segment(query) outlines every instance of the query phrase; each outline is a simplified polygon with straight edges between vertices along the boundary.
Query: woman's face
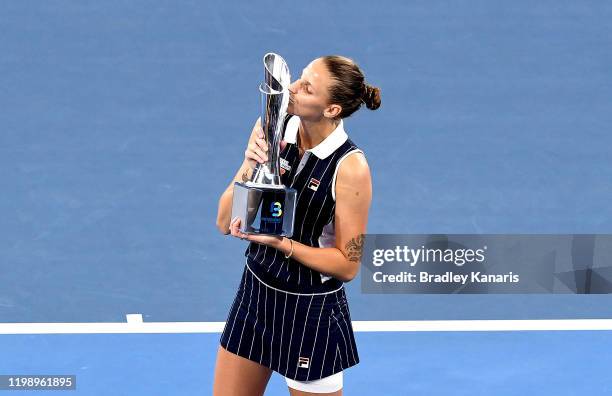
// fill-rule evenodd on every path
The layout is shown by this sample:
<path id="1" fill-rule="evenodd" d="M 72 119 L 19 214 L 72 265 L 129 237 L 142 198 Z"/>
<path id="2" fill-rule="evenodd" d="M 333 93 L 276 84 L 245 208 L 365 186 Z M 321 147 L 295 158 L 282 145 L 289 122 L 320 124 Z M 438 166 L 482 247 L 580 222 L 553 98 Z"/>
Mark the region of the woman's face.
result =
<path id="1" fill-rule="evenodd" d="M 303 119 L 314 121 L 318 121 L 324 117 L 334 117 L 336 113 L 332 110 L 338 105 L 328 105 L 329 95 L 328 90 L 332 82 L 331 77 L 326 67 L 321 59 L 314 59 L 302 72 L 301 77 L 290 85 L 290 99 L 287 112 L 291 114 L 296 115 Z"/>

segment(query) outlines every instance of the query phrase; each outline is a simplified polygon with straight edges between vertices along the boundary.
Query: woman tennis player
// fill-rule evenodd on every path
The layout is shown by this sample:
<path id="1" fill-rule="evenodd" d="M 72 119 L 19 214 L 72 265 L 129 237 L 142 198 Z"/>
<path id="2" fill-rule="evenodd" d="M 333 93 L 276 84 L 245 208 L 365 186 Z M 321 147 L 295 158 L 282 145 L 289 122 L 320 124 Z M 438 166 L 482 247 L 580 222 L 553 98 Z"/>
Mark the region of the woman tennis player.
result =
<path id="1" fill-rule="evenodd" d="M 249 241 L 242 278 L 221 336 L 217 357 L 213 390 L 215 395 L 263 395 L 273 370 L 285 377 L 291 395 L 342 395 L 342 371 L 359 363 L 347 300 L 343 283 L 352 280 L 358 272 L 372 194 L 370 170 L 363 153 L 347 135 L 343 127 L 343 120 L 364 105 L 373 111 L 380 106 L 380 89 L 366 83 L 362 72 L 354 60 L 339 56 L 324 56 L 311 62 L 303 71 L 300 79 L 292 83 L 280 154 L 282 184 L 297 189 L 294 231 L 292 238 L 244 234 L 239 231 L 240 219 L 230 219 L 234 181 L 248 181 L 256 164 L 267 160 L 267 147 L 259 120 L 255 123 L 245 154 L 245 159 L 234 179 L 220 197 L 217 224 L 220 231 Z"/>

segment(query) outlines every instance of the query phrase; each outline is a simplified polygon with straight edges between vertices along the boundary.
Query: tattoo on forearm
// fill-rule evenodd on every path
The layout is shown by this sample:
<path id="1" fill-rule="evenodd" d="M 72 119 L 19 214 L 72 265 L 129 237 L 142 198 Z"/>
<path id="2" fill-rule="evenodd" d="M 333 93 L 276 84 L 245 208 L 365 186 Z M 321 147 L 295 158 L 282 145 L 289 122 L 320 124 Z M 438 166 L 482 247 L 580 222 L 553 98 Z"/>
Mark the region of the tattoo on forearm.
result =
<path id="1" fill-rule="evenodd" d="M 358 262 L 360 261 L 362 253 L 364 240 L 364 234 L 359 234 L 358 236 L 350 240 L 346 245 L 346 249 L 348 256 L 349 261 Z"/>
<path id="2" fill-rule="evenodd" d="M 247 171 L 246 169 L 242 175 L 242 181 L 245 182 L 249 181 L 248 172 L 248 168 Z"/>

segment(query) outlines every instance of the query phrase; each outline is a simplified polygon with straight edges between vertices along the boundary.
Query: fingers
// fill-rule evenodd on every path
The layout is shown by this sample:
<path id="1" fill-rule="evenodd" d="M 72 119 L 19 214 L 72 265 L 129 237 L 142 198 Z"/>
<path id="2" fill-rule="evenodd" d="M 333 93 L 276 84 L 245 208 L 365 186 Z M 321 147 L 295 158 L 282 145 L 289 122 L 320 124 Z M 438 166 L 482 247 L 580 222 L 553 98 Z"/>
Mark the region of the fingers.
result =
<path id="1" fill-rule="evenodd" d="M 245 157 L 261 163 L 265 162 L 269 159 L 268 158 L 267 154 L 258 146 L 254 143 L 250 143 L 245 151 Z"/>
<path id="2" fill-rule="evenodd" d="M 267 152 L 268 150 L 268 145 L 264 138 L 257 138 L 255 141 L 256 144 L 258 149 L 262 150 L 263 152 Z M 267 153 L 266 156 L 267 158 Z"/>
<path id="3" fill-rule="evenodd" d="M 244 239 L 248 239 L 248 234 L 245 234 L 240 231 L 240 225 L 241 221 L 239 217 L 236 217 L 231 221 L 230 226 L 231 235 L 235 237 L 237 237 L 244 240 Z"/>
<path id="4" fill-rule="evenodd" d="M 245 156 L 246 158 L 255 162 L 263 163 L 267 161 L 268 157 L 266 152 L 268 151 L 268 146 L 264 138 L 264 134 L 263 130 L 260 125 L 255 126 L 256 133 L 256 137 L 253 142 L 249 143 L 245 152 Z M 254 166 L 254 164 L 251 165 Z"/>
<path id="5" fill-rule="evenodd" d="M 257 137 L 255 140 L 255 141 L 260 148 L 266 151 L 268 150 L 268 146 L 266 141 L 265 138 L 263 130 L 260 126 L 257 131 Z"/>
<path id="6" fill-rule="evenodd" d="M 256 131 L 256 138 L 252 142 L 248 144 L 247 148 L 245 151 L 245 156 L 249 161 L 251 167 L 255 167 L 257 162 L 262 163 L 266 162 L 269 158 L 267 153 L 269 150 L 268 144 L 264 138 L 264 134 L 263 129 L 258 124 L 255 129 Z M 287 141 L 281 139 L 280 144 L 280 151 L 284 150 L 287 144 Z"/>

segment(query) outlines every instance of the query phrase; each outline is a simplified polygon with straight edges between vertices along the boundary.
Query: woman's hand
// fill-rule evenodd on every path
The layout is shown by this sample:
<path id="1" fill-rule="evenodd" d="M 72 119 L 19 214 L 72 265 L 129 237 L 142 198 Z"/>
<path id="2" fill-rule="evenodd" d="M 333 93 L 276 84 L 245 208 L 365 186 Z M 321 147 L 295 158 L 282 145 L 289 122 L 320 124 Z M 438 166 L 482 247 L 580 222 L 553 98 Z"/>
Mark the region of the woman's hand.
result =
<path id="1" fill-rule="evenodd" d="M 255 139 L 253 139 L 249 142 L 245 151 L 245 160 L 248 162 L 249 166 L 253 171 L 258 163 L 265 163 L 268 159 L 268 145 L 264 137 L 264 133 L 259 120 L 258 120 L 254 128 Z M 281 140 L 280 145 L 280 150 L 282 151 L 286 145 L 286 141 Z M 285 170 L 281 168 L 281 174 L 283 174 Z"/>
<path id="2" fill-rule="evenodd" d="M 255 139 L 250 142 L 249 143 L 245 151 L 245 159 L 248 163 L 251 169 L 254 169 L 258 163 L 265 163 L 268 159 L 267 150 L 268 152 L 268 146 L 264 137 L 264 133 L 258 120 L 258 122 L 255 127 Z"/>
<path id="3" fill-rule="evenodd" d="M 282 242 L 284 237 L 280 236 L 261 235 L 253 234 L 248 234 L 242 233 L 239 229 L 241 221 L 239 217 L 235 217 L 230 224 L 230 229 L 231 235 L 239 238 L 245 240 L 247 240 L 266 245 L 276 248 L 280 248 Z"/>

